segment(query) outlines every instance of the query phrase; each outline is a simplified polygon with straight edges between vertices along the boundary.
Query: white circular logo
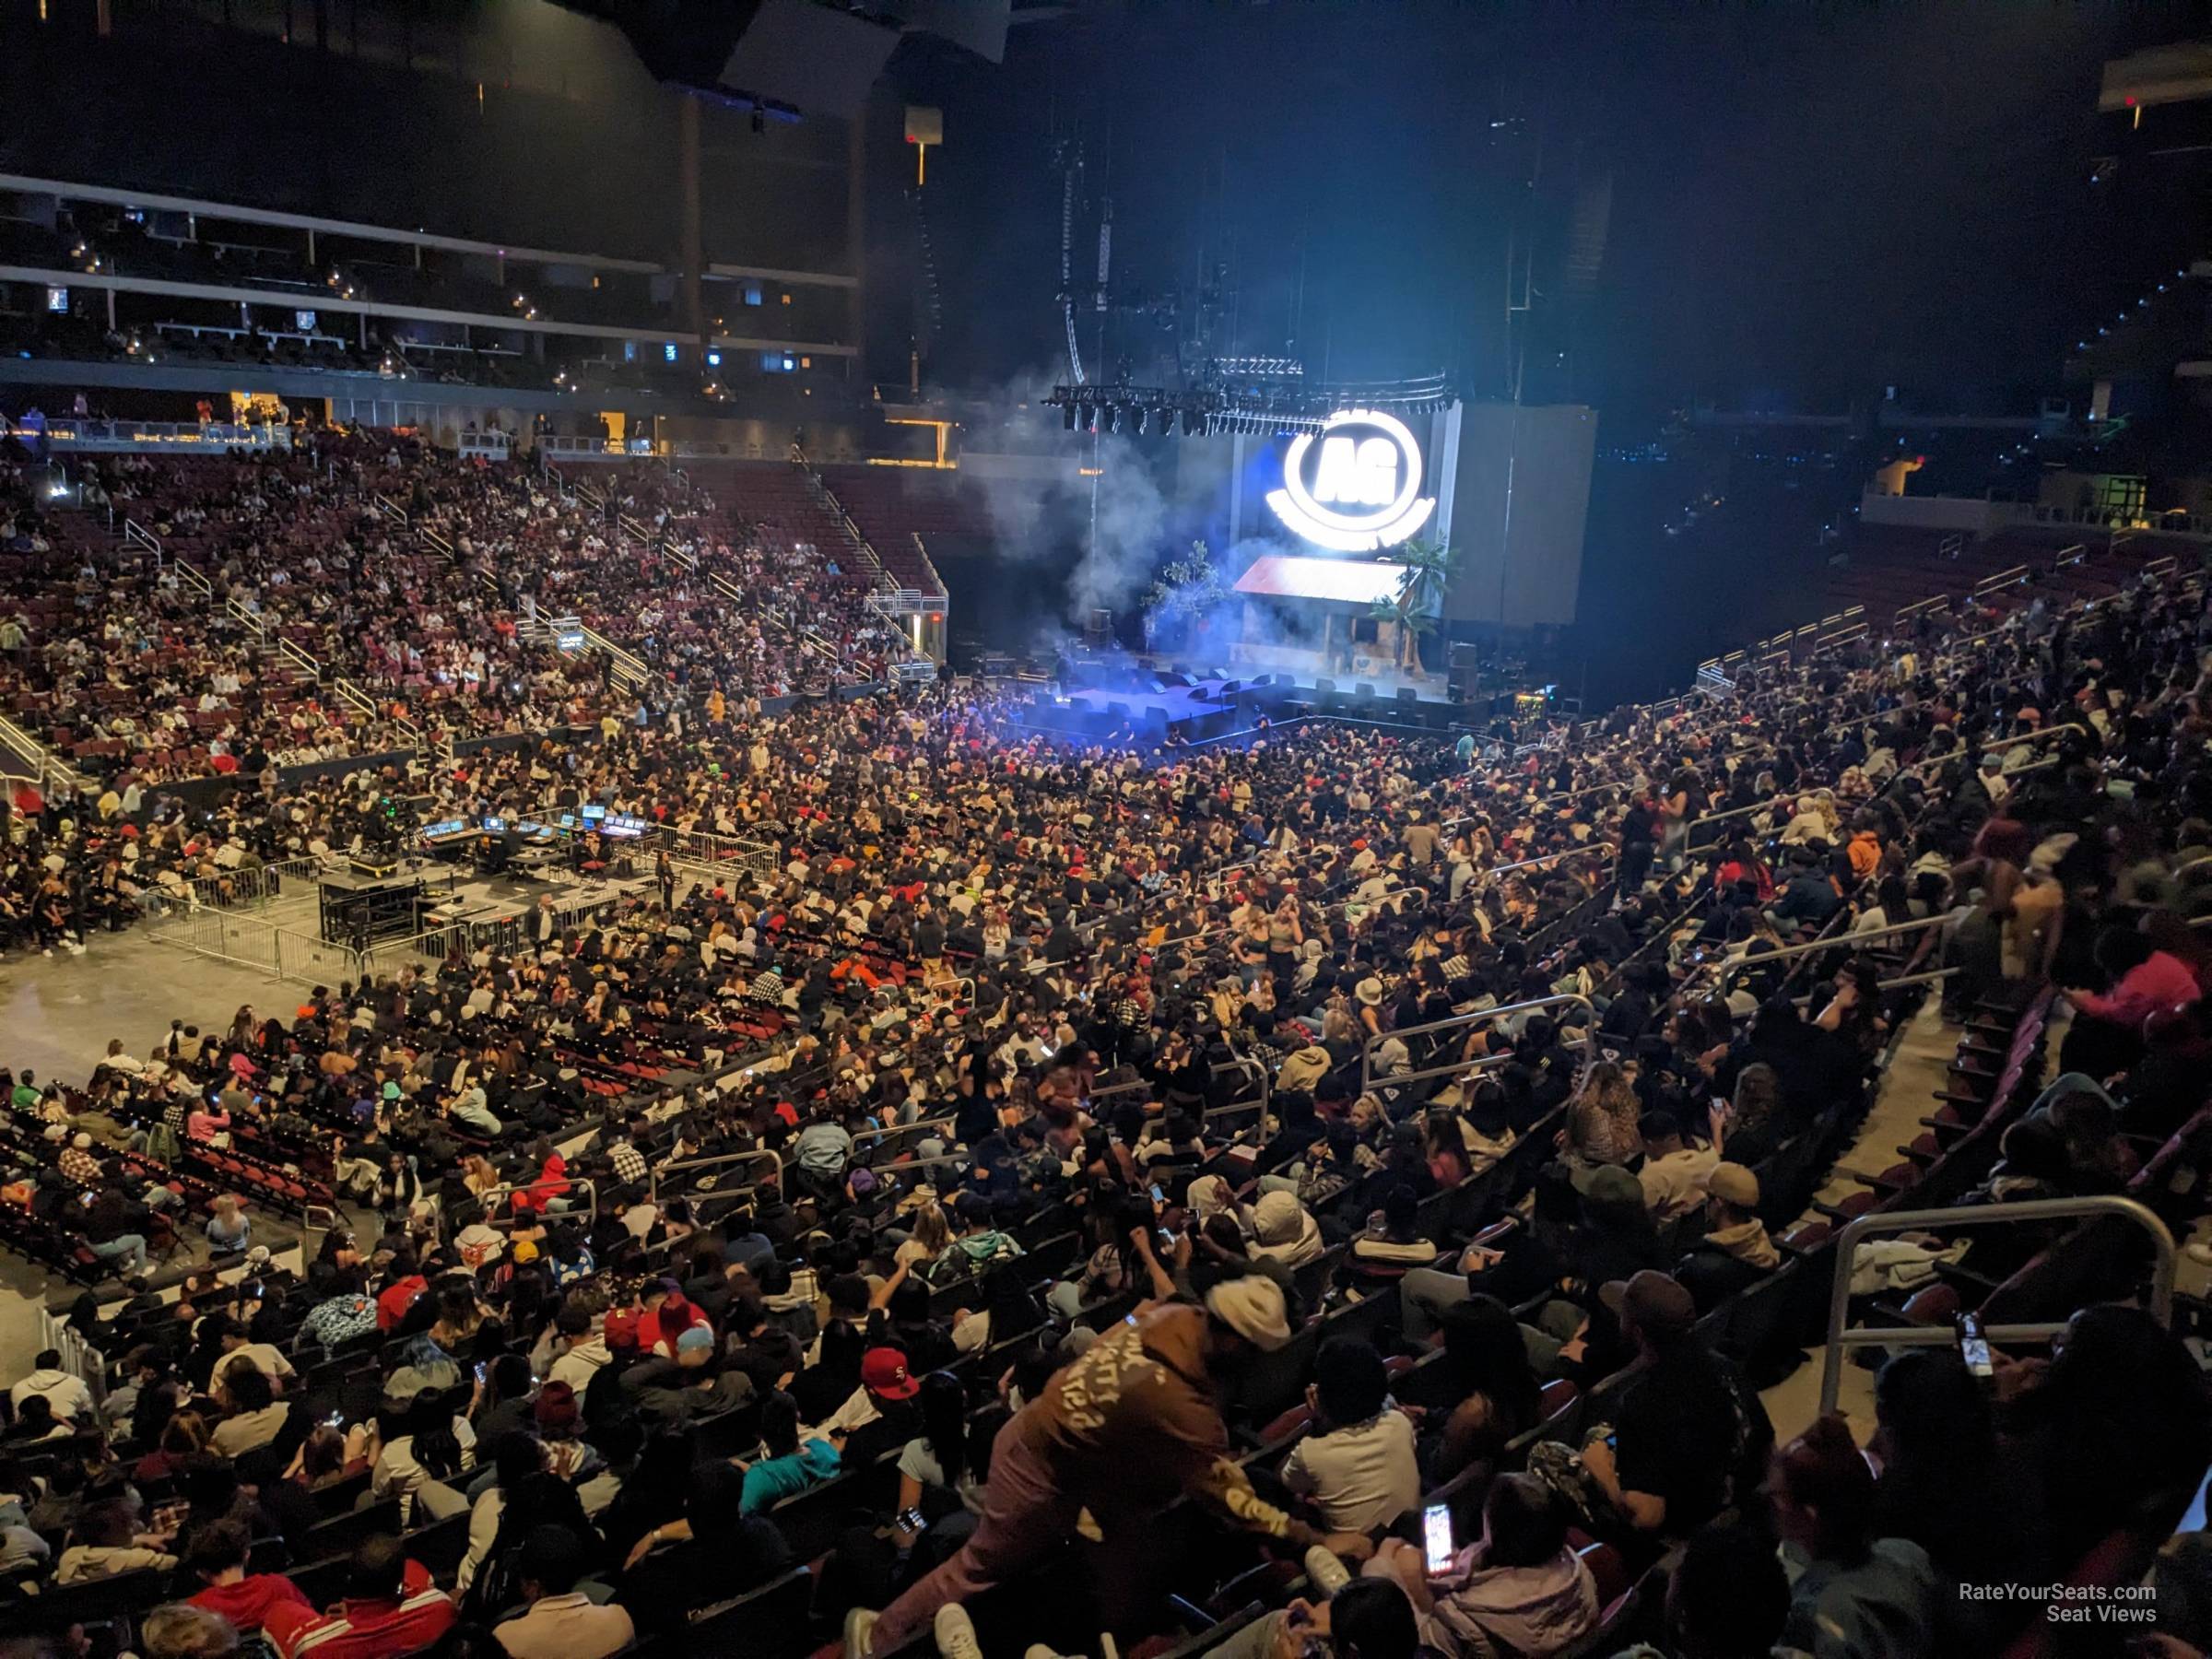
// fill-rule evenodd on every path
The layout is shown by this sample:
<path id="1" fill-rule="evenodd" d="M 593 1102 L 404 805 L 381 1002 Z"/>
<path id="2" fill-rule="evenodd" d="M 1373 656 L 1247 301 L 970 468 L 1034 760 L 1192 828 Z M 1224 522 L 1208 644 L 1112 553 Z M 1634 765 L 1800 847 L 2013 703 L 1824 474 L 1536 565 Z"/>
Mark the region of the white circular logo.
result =
<path id="1" fill-rule="evenodd" d="M 1330 416 L 1317 433 L 1300 433 L 1292 440 L 1285 454 L 1283 487 L 1267 494 L 1268 506 L 1291 531 L 1314 544 L 1347 553 L 1372 551 L 1406 541 L 1426 523 L 1436 502 L 1420 495 L 1423 461 L 1411 431 L 1397 417 L 1380 411 L 1349 408 Z"/>

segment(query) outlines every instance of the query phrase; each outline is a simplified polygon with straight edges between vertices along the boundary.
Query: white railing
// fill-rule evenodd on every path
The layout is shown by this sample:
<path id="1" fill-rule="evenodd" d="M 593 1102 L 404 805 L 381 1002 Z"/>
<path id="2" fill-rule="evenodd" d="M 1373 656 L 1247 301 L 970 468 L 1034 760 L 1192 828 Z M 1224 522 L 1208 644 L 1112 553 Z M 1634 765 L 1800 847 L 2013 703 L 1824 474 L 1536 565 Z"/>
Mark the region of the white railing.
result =
<path id="1" fill-rule="evenodd" d="M 89 788 L 89 782 L 52 749 L 26 729 L 10 720 L 0 716 L 0 746 L 13 752 L 42 791 L 58 784 L 80 791 Z"/>
<path id="2" fill-rule="evenodd" d="M 373 504 L 380 512 L 404 525 L 408 524 L 410 516 L 406 510 L 390 497 L 378 491 L 372 498 Z"/>
<path id="3" fill-rule="evenodd" d="M 175 925 L 159 929 L 151 935 L 159 942 L 266 973 L 276 979 L 313 985 L 364 978 L 370 967 L 365 953 L 299 930 L 277 926 L 251 912 L 214 907 L 191 909 Z"/>
<path id="4" fill-rule="evenodd" d="M 252 631 L 257 641 L 265 641 L 266 635 L 265 626 L 258 613 L 240 599 L 233 596 L 226 600 L 226 609 L 229 614 L 240 621 Z"/>
<path id="5" fill-rule="evenodd" d="M 324 867 L 320 860 L 309 855 L 291 859 L 221 871 L 213 876 L 190 878 L 182 898 L 168 888 L 159 889 L 174 908 L 167 915 L 154 921 L 154 926 L 169 925 L 201 909 L 233 910 L 262 909 L 284 895 L 288 883 L 311 884 Z M 291 890 L 298 896 L 297 884 Z"/>
<path id="6" fill-rule="evenodd" d="M 946 596 L 913 589 L 892 588 L 880 590 L 869 594 L 869 605 L 878 612 L 888 615 L 905 615 L 924 614 L 944 610 Z"/>
<path id="7" fill-rule="evenodd" d="M 125 544 L 151 553 L 159 565 L 163 556 L 162 543 L 156 535 L 134 519 L 126 516 L 124 522 L 123 537 Z"/>
<path id="8" fill-rule="evenodd" d="M 914 551 L 935 591 L 940 596 L 948 595 L 948 590 L 929 554 L 921 533 L 911 533 Z"/>
<path id="9" fill-rule="evenodd" d="M 709 867 L 723 874 L 734 869 L 759 875 L 772 875 L 781 865 L 781 851 L 776 845 L 749 837 L 665 828 L 660 831 L 661 841 L 678 862 Z"/>
<path id="10" fill-rule="evenodd" d="M 197 567 L 188 560 L 180 557 L 171 561 L 182 582 L 193 588 L 204 598 L 211 598 L 213 594 L 212 582 Z"/>
<path id="11" fill-rule="evenodd" d="M 319 684 L 322 675 L 322 668 L 318 660 L 295 642 L 280 634 L 276 641 L 277 652 L 291 665 L 302 670 Z"/>
<path id="12" fill-rule="evenodd" d="M 537 449 L 546 455 L 571 460 L 606 461 L 653 457 L 661 452 L 653 440 L 644 438 L 606 439 L 581 437 L 541 436 L 536 441 Z"/>
<path id="13" fill-rule="evenodd" d="M 512 446 L 511 437 L 502 432 L 465 432 L 459 439 L 457 453 L 463 458 L 480 458 L 503 461 L 510 457 Z"/>
<path id="14" fill-rule="evenodd" d="M 799 469 L 818 504 L 834 516 L 851 547 L 872 575 L 875 587 L 885 591 L 896 591 L 898 584 L 889 575 L 877 554 L 854 520 L 795 442 L 791 449 L 791 461 Z"/>
<path id="15" fill-rule="evenodd" d="M 292 444 L 289 426 L 72 419 L 47 425 L 43 438 L 50 448 L 86 453 L 130 453 L 175 450 L 290 449 Z"/>

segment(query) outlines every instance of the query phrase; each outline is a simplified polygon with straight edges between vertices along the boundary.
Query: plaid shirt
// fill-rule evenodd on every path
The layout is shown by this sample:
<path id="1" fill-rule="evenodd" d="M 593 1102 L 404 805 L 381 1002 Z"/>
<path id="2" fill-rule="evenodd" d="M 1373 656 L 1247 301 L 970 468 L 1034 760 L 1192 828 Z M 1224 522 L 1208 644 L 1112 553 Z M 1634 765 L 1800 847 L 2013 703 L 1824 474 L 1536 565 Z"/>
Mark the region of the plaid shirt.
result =
<path id="1" fill-rule="evenodd" d="M 646 1160 L 637 1148 L 626 1140 L 618 1140 L 608 1147 L 609 1160 L 618 1179 L 625 1184 L 635 1185 L 647 1180 L 648 1167 Z"/>

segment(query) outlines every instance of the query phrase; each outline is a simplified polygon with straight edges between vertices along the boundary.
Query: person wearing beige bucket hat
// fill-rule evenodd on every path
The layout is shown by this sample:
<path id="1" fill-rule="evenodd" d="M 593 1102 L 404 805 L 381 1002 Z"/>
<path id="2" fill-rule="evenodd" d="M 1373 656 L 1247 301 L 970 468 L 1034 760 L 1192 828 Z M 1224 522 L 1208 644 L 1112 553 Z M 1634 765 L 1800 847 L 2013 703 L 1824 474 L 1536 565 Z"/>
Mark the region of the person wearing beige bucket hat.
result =
<path id="1" fill-rule="evenodd" d="M 941 1609 L 962 1603 L 1018 1574 L 1059 1549 L 1079 1527 L 1100 1540 L 1097 1562 L 1103 1608 L 1143 1606 L 1144 1540 L 1162 1509 L 1186 1494 L 1244 1529 L 1305 1548 L 1317 1544 L 1335 1555 L 1364 1560 L 1373 1549 L 1364 1534 L 1324 1535 L 1263 1499 L 1230 1457 L 1220 1398 L 1261 1355 L 1286 1347 L 1293 1334 L 1281 1288 L 1264 1276 L 1247 1275 L 1217 1284 L 1202 1307 L 1173 1303 L 1154 1307 L 1105 1334 L 1006 1426 L 994 1440 L 982 1518 L 962 1549 L 880 1612 L 857 1607 L 846 1619 L 845 1652 L 853 1658 L 897 1650 L 930 1628 Z"/>

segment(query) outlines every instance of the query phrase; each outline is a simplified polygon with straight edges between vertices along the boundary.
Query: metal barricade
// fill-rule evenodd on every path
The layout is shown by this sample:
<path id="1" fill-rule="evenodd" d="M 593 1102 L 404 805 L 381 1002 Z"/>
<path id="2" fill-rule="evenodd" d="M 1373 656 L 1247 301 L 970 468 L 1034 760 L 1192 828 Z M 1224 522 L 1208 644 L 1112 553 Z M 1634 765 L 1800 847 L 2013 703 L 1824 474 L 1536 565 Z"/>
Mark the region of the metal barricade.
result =
<path id="1" fill-rule="evenodd" d="M 2139 1201 L 2119 1195 L 2102 1194 L 2056 1199 L 2005 1202 L 1949 1208 L 1869 1213 L 1851 1220 L 1836 1237 L 1837 1253 L 1823 1359 L 1820 1410 L 1824 1415 L 1837 1410 L 1846 1348 L 1860 1347 L 1949 1346 L 1956 1338 L 1950 1324 L 1847 1329 L 1853 1254 L 1860 1241 L 1874 1235 L 2010 1222 L 2033 1222 L 2112 1216 L 2133 1222 L 2150 1236 L 2155 1255 L 2148 1311 L 2162 1325 L 2171 1327 L 2177 1254 L 2174 1239 L 2162 1218 Z M 2044 1341 L 2065 1330 L 2064 1322 L 1987 1326 L 1983 1335 L 1993 1343 Z"/>
<path id="2" fill-rule="evenodd" d="M 1707 825 L 1730 820 L 1759 812 L 1772 810 L 1782 804 L 1784 797 L 1778 795 L 1766 800 L 1716 813 L 1708 814 L 1688 822 L 1685 829 L 1682 846 L 1688 848 L 1697 845 L 1697 830 Z M 1716 841 L 1704 843 L 1708 846 L 1717 844 Z"/>
<path id="3" fill-rule="evenodd" d="M 499 1203 L 513 1194 L 531 1191 L 546 1183 L 542 1180 L 508 1183 L 492 1187 L 477 1196 L 477 1201 L 483 1207 L 485 1224 L 496 1230 L 512 1230 L 518 1222 L 511 1207 L 506 1215 L 499 1214 Z M 564 1177 L 558 1182 L 559 1192 L 557 1195 L 565 1198 L 581 1188 L 587 1201 L 588 1208 L 581 1212 L 573 1208 L 555 1212 L 548 1210 L 544 1215 L 557 1214 L 565 1218 L 582 1215 L 587 1234 L 599 1217 L 597 1183 L 591 1177 Z"/>
<path id="4" fill-rule="evenodd" d="M 1460 1015 L 1370 1037 L 1361 1044 L 1360 1093 L 1369 1092 L 1377 1083 L 1394 1088 L 1435 1078 L 1458 1076 L 1482 1068 L 1483 1062 L 1456 1061 L 1450 1065 L 1378 1077 L 1373 1075 L 1373 1056 L 1381 1045 L 1387 1041 L 1497 1023 L 1512 1017 L 1550 1007 L 1574 1006 L 1582 1007 L 1594 1028 L 1596 1018 L 1596 1007 L 1588 997 L 1576 994 L 1563 994 Z M 1586 1031 L 1579 1045 L 1586 1065 L 1594 1054 L 1594 1031 Z"/>
<path id="5" fill-rule="evenodd" d="M 758 1148 L 745 1151 L 714 1155 L 672 1163 L 655 1165 L 651 1171 L 650 1192 L 653 1204 L 659 1204 L 659 1187 L 663 1177 L 681 1171 L 725 1166 L 765 1159 L 771 1165 L 774 1181 L 782 1187 L 784 1164 L 782 1157 L 771 1149 Z"/>
<path id="6" fill-rule="evenodd" d="M 1735 975 L 1747 970 L 1824 951 L 1854 950 L 1879 940 L 1916 934 L 1948 924 L 1954 918 L 1948 912 L 1859 933 L 1843 933 L 1739 959 L 1724 966 L 1716 979 L 1714 994 L 1724 995 Z"/>
<path id="7" fill-rule="evenodd" d="M 953 1116 L 919 1120 L 914 1123 L 865 1132 L 853 1135 L 851 1161 L 859 1164 L 870 1161 L 861 1156 L 864 1146 L 872 1147 L 895 1137 L 911 1136 L 918 1140 L 933 1131 L 951 1131 L 957 1121 Z"/>
<path id="8" fill-rule="evenodd" d="M 1585 855 L 1612 854 L 1618 851 L 1614 843 L 1595 842 L 1507 865 L 1492 866 L 1477 874 L 1476 880 L 1478 884 L 1485 878 L 1516 871 L 1537 867 Z"/>
<path id="9" fill-rule="evenodd" d="M 2037 742 L 2053 738 L 2063 733 L 2072 732 L 2091 735 L 2088 727 L 2077 723 L 2067 723 L 1991 741 L 1979 746 L 1984 752 L 2006 750 L 2021 744 Z"/>

